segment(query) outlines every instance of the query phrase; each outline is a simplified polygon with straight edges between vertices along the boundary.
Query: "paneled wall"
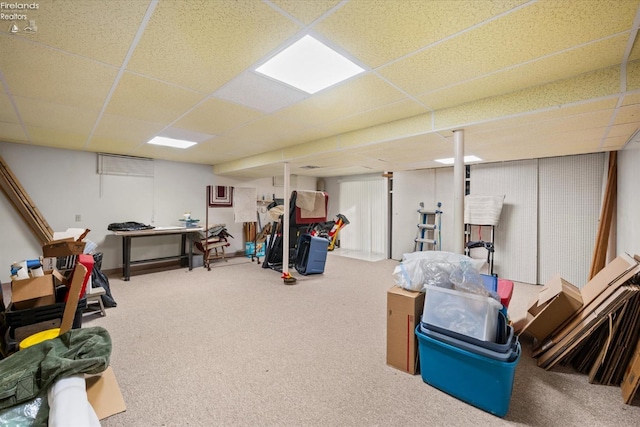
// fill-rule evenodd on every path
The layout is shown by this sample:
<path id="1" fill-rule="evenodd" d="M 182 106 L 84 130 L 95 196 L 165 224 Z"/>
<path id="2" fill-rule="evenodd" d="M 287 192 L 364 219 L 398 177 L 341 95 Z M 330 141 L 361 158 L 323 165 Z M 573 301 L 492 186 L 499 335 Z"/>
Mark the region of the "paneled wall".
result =
<path id="1" fill-rule="evenodd" d="M 558 274 L 580 287 L 586 283 L 598 224 L 605 154 L 598 153 L 588 155 L 471 165 L 470 186 L 472 195 L 506 195 L 499 224 L 495 231 L 494 273 L 501 277 L 526 283 L 543 284 L 552 276 Z M 404 252 L 412 251 L 418 217 L 416 212 L 418 201 L 425 201 L 425 207 L 440 200 L 443 204 L 443 250 L 450 251 L 452 246 L 453 222 L 453 168 L 434 169 L 394 173 L 392 258 L 399 260 Z M 483 240 L 489 240 L 489 229 L 485 227 L 482 234 Z M 626 228 L 635 227 L 630 219 L 624 218 Z"/>
<path id="2" fill-rule="evenodd" d="M 538 281 L 543 284 L 554 275 L 559 273 L 562 277 L 580 288 L 587 283 L 598 225 L 603 184 L 605 153 L 587 155 L 547 158 L 539 160 L 538 253 Z"/>
<path id="3" fill-rule="evenodd" d="M 628 253 L 632 255 L 640 255 L 640 198 L 639 194 L 640 186 L 640 142 L 635 142 L 630 144 L 623 150 L 618 153 L 618 188 L 616 221 L 618 230 L 617 234 L 616 243 L 617 253 Z"/>
<path id="4" fill-rule="evenodd" d="M 537 160 L 527 160 L 523 161 L 471 165 L 471 195 L 505 195 L 504 203 L 499 222 L 495 229 L 494 273 L 501 277 L 528 283 L 537 283 L 537 232 L 536 228 L 537 220 Z M 487 226 L 482 235 L 483 240 L 489 240 L 489 230 Z"/>
<path id="5" fill-rule="evenodd" d="M 340 211 L 351 223 L 340 232 L 340 247 L 346 250 L 350 250 L 387 255 L 388 241 L 387 193 L 385 180 L 379 176 L 360 180 L 347 180 L 339 182 L 339 201 Z"/>

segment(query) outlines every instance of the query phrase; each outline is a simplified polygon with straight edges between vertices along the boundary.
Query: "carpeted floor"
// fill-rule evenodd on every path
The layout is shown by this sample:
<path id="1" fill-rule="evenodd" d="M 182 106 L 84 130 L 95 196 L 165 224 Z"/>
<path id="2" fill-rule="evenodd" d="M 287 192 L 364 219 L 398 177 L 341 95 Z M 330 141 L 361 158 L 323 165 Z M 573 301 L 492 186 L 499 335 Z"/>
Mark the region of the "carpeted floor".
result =
<path id="1" fill-rule="evenodd" d="M 424 383 L 419 375 L 413 376 L 386 365 L 386 291 L 393 286 L 392 272 L 397 262 L 390 260 L 372 262 L 329 254 L 323 275 L 302 276 L 293 271 L 298 280 L 296 285 L 284 285 L 279 273 L 240 257 L 214 264 L 211 272 L 201 267 L 190 271 L 179 269 L 132 276 L 128 283 L 111 276 L 110 287 L 119 307 L 107 309 L 107 317 L 85 316 L 84 325 L 101 325 L 110 332 L 114 346 L 111 362 L 129 409 L 102 422 L 103 426 L 408 426 L 530 425 L 535 426 L 634 426 L 640 423 L 640 404 L 624 405 L 618 388 L 588 384 L 587 377 L 565 366 L 548 372 L 537 367 L 531 354 L 531 343 L 523 339 L 523 354 L 516 370 L 509 411 L 504 420 L 462 402 Z M 524 312 L 527 303 L 540 287 L 516 283 L 510 311 L 512 318 Z"/>

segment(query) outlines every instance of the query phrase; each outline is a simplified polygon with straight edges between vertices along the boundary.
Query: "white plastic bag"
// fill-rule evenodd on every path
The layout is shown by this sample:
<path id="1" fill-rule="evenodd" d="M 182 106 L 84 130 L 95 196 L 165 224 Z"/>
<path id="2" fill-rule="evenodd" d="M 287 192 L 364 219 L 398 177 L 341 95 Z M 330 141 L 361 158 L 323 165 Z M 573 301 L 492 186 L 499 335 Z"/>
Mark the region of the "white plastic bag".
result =
<path id="1" fill-rule="evenodd" d="M 417 259 L 400 263 L 393 271 L 392 276 L 396 285 L 408 290 L 417 291 L 422 290 L 424 282 L 424 276 L 418 260 Z"/>
<path id="2" fill-rule="evenodd" d="M 485 266 L 486 261 L 479 259 L 474 259 L 462 254 L 453 253 L 444 251 L 419 251 L 417 252 L 405 253 L 402 258 L 402 262 L 415 259 L 424 259 L 430 262 L 442 262 L 447 263 L 453 266 L 459 266 L 463 264 L 469 264 L 478 272 Z"/>
<path id="3" fill-rule="evenodd" d="M 484 266 L 485 261 L 481 260 L 473 259 L 464 255 L 441 251 L 423 251 L 403 254 L 403 259 L 400 265 L 396 266 L 392 274 L 395 284 L 405 289 L 413 291 L 421 291 L 425 284 L 435 286 L 449 288 L 453 287 L 450 277 L 453 272 L 461 268 L 470 268 L 477 272 Z"/>
<path id="4" fill-rule="evenodd" d="M 449 279 L 453 283 L 453 288 L 457 290 L 493 298 L 498 302 L 502 302 L 498 294 L 487 289 L 480 274 L 468 264 L 463 264 L 451 272 Z"/>

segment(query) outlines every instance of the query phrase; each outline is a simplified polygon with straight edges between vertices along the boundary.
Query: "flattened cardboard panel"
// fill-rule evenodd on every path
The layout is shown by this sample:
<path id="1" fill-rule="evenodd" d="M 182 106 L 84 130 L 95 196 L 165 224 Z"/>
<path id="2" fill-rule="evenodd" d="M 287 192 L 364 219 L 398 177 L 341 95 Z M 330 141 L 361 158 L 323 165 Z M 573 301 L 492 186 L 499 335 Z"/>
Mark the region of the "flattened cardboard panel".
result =
<path id="1" fill-rule="evenodd" d="M 640 384 L 640 340 L 639 340 L 633 357 L 627 367 L 621 387 L 622 395 L 625 403 L 628 404 L 632 402 Z"/>
<path id="2" fill-rule="evenodd" d="M 100 420 L 125 411 L 126 405 L 118 384 L 114 372 L 110 366 L 99 375 L 86 377 L 87 395 L 89 401 Z"/>
<path id="3" fill-rule="evenodd" d="M 576 326 L 571 328 L 568 333 L 560 340 L 554 343 L 553 347 L 548 349 L 538 360 L 538 366 L 543 367 L 548 370 L 552 368 L 560 361 L 574 348 L 582 342 L 601 324 L 606 320 L 608 315 L 618 309 L 638 292 L 640 288 L 633 286 L 625 286 L 618 289 L 604 301 L 599 306 L 596 310 L 581 315 L 581 320 Z"/>
<path id="4" fill-rule="evenodd" d="M 626 254 L 622 254 L 608 264 L 584 286 L 581 290 L 582 299 L 585 306 L 595 299 L 599 295 L 609 286 L 628 271 L 632 269 L 636 270 L 638 266 L 638 262 L 633 259 Z"/>

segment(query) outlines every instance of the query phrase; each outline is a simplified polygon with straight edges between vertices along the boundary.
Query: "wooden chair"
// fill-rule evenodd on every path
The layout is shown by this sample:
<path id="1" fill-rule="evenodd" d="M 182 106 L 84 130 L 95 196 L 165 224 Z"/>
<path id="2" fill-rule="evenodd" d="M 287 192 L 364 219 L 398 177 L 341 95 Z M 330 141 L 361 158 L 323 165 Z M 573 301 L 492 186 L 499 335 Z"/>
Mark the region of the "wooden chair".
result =
<path id="1" fill-rule="evenodd" d="M 234 237 L 227 233 L 223 225 L 212 226 L 206 233 L 201 233 L 199 240 L 194 240 L 194 247 L 203 254 L 203 264 L 209 271 L 211 268 L 211 260 L 222 259 L 227 262 L 225 250 L 230 244 L 227 239 L 229 237 L 233 238 Z"/>

